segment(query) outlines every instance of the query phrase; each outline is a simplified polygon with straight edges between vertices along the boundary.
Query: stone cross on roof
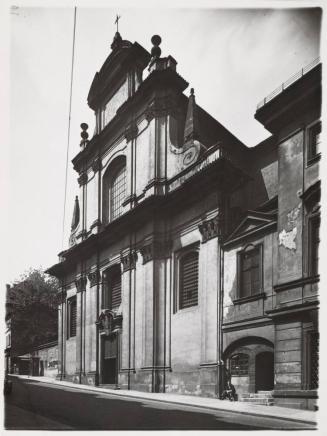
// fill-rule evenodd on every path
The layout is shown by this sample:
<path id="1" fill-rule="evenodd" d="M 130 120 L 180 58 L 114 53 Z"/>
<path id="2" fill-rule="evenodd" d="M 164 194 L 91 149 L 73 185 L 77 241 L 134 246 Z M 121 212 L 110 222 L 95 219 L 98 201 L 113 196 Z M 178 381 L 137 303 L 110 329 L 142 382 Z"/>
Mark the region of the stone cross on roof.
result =
<path id="1" fill-rule="evenodd" d="M 118 33 L 118 29 L 119 19 L 122 17 L 117 14 L 116 16 L 115 23 L 117 27 L 117 31 Z"/>

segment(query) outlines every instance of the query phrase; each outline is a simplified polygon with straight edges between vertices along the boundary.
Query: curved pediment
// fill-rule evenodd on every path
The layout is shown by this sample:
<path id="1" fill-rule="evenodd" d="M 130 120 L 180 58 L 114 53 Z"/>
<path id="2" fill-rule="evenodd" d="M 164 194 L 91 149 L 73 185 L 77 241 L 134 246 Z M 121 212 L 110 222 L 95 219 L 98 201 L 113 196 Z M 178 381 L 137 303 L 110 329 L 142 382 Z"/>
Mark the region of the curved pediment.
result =
<path id="1" fill-rule="evenodd" d="M 133 70 L 141 72 L 150 61 L 150 54 L 142 46 L 135 42 L 131 43 L 130 41 L 119 39 L 115 41 L 115 38 L 112 46 L 112 50 L 99 71 L 95 75 L 92 82 L 87 99 L 89 106 L 94 110 L 98 109 L 109 97 L 115 94 L 124 79 L 126 79 L 128 72 Z"/>

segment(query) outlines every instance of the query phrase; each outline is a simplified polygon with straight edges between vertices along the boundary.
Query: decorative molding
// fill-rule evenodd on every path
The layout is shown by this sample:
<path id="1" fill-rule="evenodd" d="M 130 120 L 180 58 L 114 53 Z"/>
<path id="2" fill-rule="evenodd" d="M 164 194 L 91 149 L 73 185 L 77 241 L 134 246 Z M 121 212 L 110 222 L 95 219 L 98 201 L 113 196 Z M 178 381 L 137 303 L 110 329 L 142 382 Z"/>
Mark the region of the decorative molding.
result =
<path id="1" fill-rule="evenodd" d="M 279 306 L 273 309 L 267 310 L 266 311 L 267 316 L 272 317 L 270 318 L 285 316 L 291 317 L 290 316 L 296 313 L 303 312 L 311 310 L 318 310 L 319 306 L 319 301 L 317 300 L 315 301 L 304 301 L 298 304 L 291 305 Z"/>
<path id="2" fill-rule="evenodd" d="M 125 198 L 126 199 L 122 202 L 122 206 L 126 206 L 127 204 L 132 203 L 132 202 L 137 200 L 137 198 L 136 194 L 132 194 Z"/>
<path id="3" fill-rule="evenodd" d="M 82 186 L 86 184 L 88 180 L 88 177 L 86 172 L 83 172 L 78 179 L 78 182 L 80 186 Z"/>
<path id="4" fill-rule="evenodd" d="M 131 123 L 130 125 L 126 127 L 125 132 L 125 134 L 124 134 L 127 141 L 128 142 L 137 137 L 138 132 L 138 128 L 136 124 L 135 123 Z"/>
<path id="5" fill-rule="evenodd" d="M 123 268 L 123 272 L 125 272 L 136 268 L 137 254 L 135 250 L 132 250 L 126 254 L 121 254 L 121 261 Z"/>
<path id="6" fill-rule="evenodd" d="M 87 277 L 83 275 L 84 276 L 81 276 L 75 280 L 75 284 L 77 292 L 77 293 L 85 291 L 86 287 L 87 279 Z"/>
<path id="7" fill-rule="evenodd" d="M 88 278 L 90 283 L 90 287 L 92 287 L 100 283 L 101 279 L 100 273 L 99 270 L 94 270 L 96 271 L 93 271 L 88 274 Z"/>
<path id="8" fill-rule="evenodd" d="M 106 309 L 108 310 L 103 310 L 100 314 L 95 324 L 97 325 L 101 333 L 102 332 L 107 336 L 114 333 L 120 329 L 121 329 L 122 325 L 122 316 L 121 314 L 117 314 L 113 311 Z"/>
<path id="9" fill-rule="evenodd" d="M 150 103 L 147 108 L 145 112 L 146 119 L 149 123 L 153 118 L 169 115 L 168 114 L 178 114 L 178 107 L 176 99 L 170 96 L 163 97 L 157 98 Z"/>
<path id="10" fill-rule="evenodd" d="M 96 219 L 90 226 L 90 230 L 91 230 L 96 227 L 101 226 L 101 221 L 98 219 Z"/>
<path id="11" fill-rule="evenodd" d="M 222 224 L 221 213 L 217 214 L 214 218 L 204 221 L 198 225 L 199 230 L 202 236 L 202 243 L 204 243 L 211 239 L 217 237 L 221 238 L 222 236 Z"/>
<path id="12" fill-rule="evenodd" d="M 233 300 L 233 304 L 236 305 L 248 303 L 254 301 L 261 299 L 265 299 L 266 297 L 266 293 L 262 292 L 246 297 L 244 297 L 236 299 Z"/>
<path id="13" fill-rule="evenodd" d="M 102 168 L 102 164 L 101 159 L 97 157 L 97 158 L 94 159 L 92 163 L 92 170 L 95 172 L 100 171 Z"/>
<path id="14" fill-rule="evenodd" d="M 318 274 L 317 276 L 303 277 L 302 278 L 283 283 L 283 284 L 274 285 L 274 291 L 278 293 L 279 292 L 304 286 L 303 285 L 316 283 L 320 281 L 320 277 Z"/>
<path id="15" fill-rule="evenodd" d="M 140 248 L 140 251 L 143 258 L 143 264 L 144 264 L 152 260 L 162 258 L 169 257 L 172 245 L 171 241 L 153 241 L 149 243 Z"/>

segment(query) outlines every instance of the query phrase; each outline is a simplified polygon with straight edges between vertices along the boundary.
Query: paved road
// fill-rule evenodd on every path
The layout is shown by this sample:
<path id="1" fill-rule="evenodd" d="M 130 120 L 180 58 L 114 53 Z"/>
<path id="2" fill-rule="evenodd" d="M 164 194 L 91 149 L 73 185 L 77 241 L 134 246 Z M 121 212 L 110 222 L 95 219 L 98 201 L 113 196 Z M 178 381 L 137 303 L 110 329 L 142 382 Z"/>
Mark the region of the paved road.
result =
<path id="1" fill-rule="evenodd" d="M 5 428 L 19 430 L 45 429 L 52 430 L 74 429 L 79 430 L 201 430 L 210 429 L 239 430 L 262 429 L 309 429 L 313 426 L 288 422 L 269 418 L 253 417 L 222 411 L 205 410 L 190 406 L 162 403 L 155 401 L 140 399 L 133 399 L 95 392 L 86 391 L 63 386 L 48 384 L 30 380 L 13 379 L 13 392 L 5 399 Z"/>

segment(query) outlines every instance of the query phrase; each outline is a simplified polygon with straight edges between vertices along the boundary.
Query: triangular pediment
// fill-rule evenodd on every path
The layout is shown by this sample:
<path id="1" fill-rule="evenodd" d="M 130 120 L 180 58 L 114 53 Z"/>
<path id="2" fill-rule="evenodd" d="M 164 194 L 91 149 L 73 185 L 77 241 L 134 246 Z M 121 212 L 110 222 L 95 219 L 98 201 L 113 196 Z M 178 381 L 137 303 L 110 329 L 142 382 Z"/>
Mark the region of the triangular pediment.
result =
<path id="1" fill-rule="evenodd" d="M 248 211 L 247 215 L 243 219 L 240 223 L 228 238 L 226 242 L 236 239 L 240 238 L 261 229 L 266 226 L 270 224 L 276 223 L 276 215 L 273 213 L 265 213 L 254 211 Z"/>

